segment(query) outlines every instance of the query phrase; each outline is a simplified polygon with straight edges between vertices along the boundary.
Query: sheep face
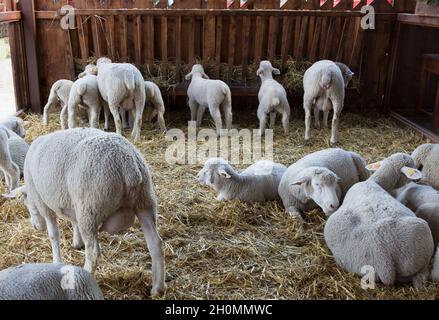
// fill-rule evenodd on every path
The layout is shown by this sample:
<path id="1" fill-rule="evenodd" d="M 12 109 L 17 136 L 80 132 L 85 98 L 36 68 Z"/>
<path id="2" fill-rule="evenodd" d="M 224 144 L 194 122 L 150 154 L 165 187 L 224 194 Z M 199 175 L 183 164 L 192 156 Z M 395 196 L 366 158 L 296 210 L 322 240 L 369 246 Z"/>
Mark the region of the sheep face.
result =
<path id="1" fill-rule="evenodd" d="M 260 77 L 261 79 L 269 77 L 272 77 L 272 74 L 279 75 L 280 75 L 280 70 L 276 68 L 273 68 L 269 60 L 264 60 L 260 62 L 260 65 L 256 73 L 256 75 Z"/>
<path id="2" fill-rule="evenodd" d="M 218 187 L 224 179 L 231 179 L 230 170 L 230 166 L 227 161 L 221 158 L 213 158 L 208 160 L 207 160 L 204 166 L 197 175 L 197 178 L 200 184 L 209 186 L 218 192 Z"/>
<path id="3" fill-rule="evenodd" d="M 307 197 L 313 200 L 324 212 L 328 216 L 335 212 L 339 206 L 339 201 L 337 193 L 339 177 L 328 169 L 319 167 L 311 167 L 302 171 L 294 181 L 289 184 L 292 186 L 300 186 Z"/>
<path id="4" fill-rule="evenodd" d="M 345 87 L 346 88 L 347 88 L 354 74 L 349 68 L 348 66 L 343 63 L 337 62 L 336 63 L 336 64 L 340 69 L 342 73 L 344 81 Z"/>
<path id="5" fill-rule="evenodd" d="M 429 143 L 421 145 L 419 147 L 414 150 L 411 156 L 414 161 L 414 163 L 416 168 L 422 171 L 423 165 L 425 160 L 427 156 L 430 152 L 433 147 L 433 144 Z"/>
<path id="6" fill-rule="evenodd" d="M 189 80 L 193 77 L 197 75 L 199 75 L 203 78 L 205 79 L 209 79 L 209 78 L 205 72 L 203 66 L 200 64 L 196 64 L 194 65 L 193 66 L 191 72 L 184 77 L 186 78 L 184 79 Z"/>

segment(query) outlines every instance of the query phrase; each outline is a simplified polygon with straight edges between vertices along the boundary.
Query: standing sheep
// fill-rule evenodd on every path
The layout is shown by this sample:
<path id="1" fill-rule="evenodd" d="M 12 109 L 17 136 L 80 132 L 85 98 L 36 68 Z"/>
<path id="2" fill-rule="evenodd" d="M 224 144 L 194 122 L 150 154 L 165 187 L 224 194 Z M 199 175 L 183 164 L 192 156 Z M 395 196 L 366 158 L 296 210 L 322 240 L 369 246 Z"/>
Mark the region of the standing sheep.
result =
<path id="1" fill-rule="evenodd" d="M 57 81 L 52 85 L 49 96 L 48 100 L 44 108 L 43 117 L 43 124 L 48 126 L 49 122 L 49 111 L 56 102 L 60 100 L 61 106 L 61 110 L 60 119 L 62 124 L 64 119 L 68 118 L 67 117 L 68 100 L 69 100 L 70 91 L 74 83 L 73 81 L 67 80 L 62 79 Z"/>
<path id="2" fill-rule="evenodd" d="M 344 77 L 341 69 L 337 64 L 329 60 L 322 60 L 315 63 L 305 72 L 303 80 L 304 94 L 305 126 L 305 140 L 308 141 L 311 137 L 310 127 L 311 125 L 311 112 L 314 104 L 314 109 L 317 114 L 319 109 L 321 109 L 328 114 L 332 106 L 334 112 L 332 123 L 331 136 L 330 140 L 331 144 L 336 144 L 337 140 L 338 122 L 339 117 L 344 105 L 345 89 L 348 83 L 345 83 Z M 338 64 L 344 66 L 348 69 L 346 65 Z M 351 78 L 354 73 L 350 73 Z M 327 119 L 327 114 L 323 116 Z"/>
<path id="3" fill-rule="evenodd" d="M 439 144 L 426 143 L 421 145 L 413 151 L 412 155 L 411 155 L 415 163 L 416 168 L 417 168 L 422 172 L 423 176 L 421 182 L 429 185 L 436 189 L 439 189 L 439 166 L 438 168 L 439 160 Z"/>
<path id="4" fill-rule="evenodd" d="M 287 99 L 287 95 L 285 90 L 281 84 L 275 80 L 273 78 L 272 74 L 279 75 L 280 73 L 279 69 L 272 67 L 270 61 L 265 60 L 260 62 L 260 66 L 256 73 L 261 79 L 261 86 L 258 95 L 259 104 L 257 114 L 260 124 L 260 134 L 263 135 L 268 115 L 270 116 L 270 126 L 273 130 L 274 128 L 276 113 L 280 113 L 282 116 L 282 123 L 285 134 L 288 134 L 289 129 L 290 107 Z"/>
<path id="5" fill-rule="evenodd" d="M 209 108 L 210 113 L 215 123 L 217 136 L 220 136 L 220 131 L 222 128 L 222 123 L 220 109 L 223 109 L 227 129 L 230 130 L 232 126 L 232 115 L 231 92 L 229 87 L 223 81 L 217 80 L 210 80 L 208 76 L 205 73 L 201 64 L 195 64 L 192 68 L 191 72 L 185 76 L 186 81 L 192 79 L 187 91 L 189 107 L 191 111 L 191 121 L 197 121 L 197 126 L 200 126 L 205 109 Z"/>
<path id="6" fill-rule="evenodd" d="M 109 110 L 113 116 L 117 133 L 122 135 L 122 126 L 120 114 L 119 112 L 125 110 L 135 110 L 135 117 L 132 134 L 132 138 L 136 141 L 140 139 L 140 135 L 142 123 L 142 117 L 145 105 L 145 86 L 143 77 L 139 70 L 133 65 L 126 63 L 112 63 L 110 59 L 106 58 L 100 58 L 97 62 L 98 73 L 97 78 L 99 91 L 105 103 L 104 110 Z"/>
<path id="7" fill-rule="evenodd" d="M 301 212 L 321 207 L 326 215 L 329 215 L 338 209 L 340 203 L 351 186 L 358 182 L 367 179 L 369 175 L 365 167 L 365 162 L 361 156 L 356 153 L 337 148 L 333 149 L 327 149 L 312 153 L 304 157 L 289 167 L 283 176 L 279 186 L 279 194 L 286 210 L 290 215 L 298 217 L 301 221 Z"/>
<path id="8" fill-rule="evenodd" d="M 379 280 L 386 285 L 392 285 L 398 281 L 411 281 L 416 288 L 422 287 L 434 249 L 432 234 L 426 221 L 415 216 L 413 212 L 391 196 L 389 192 L 405 184 L 408 178 L 413 179 L 421 175 L 419 171 L 413 169 L 414 163 L 409 155 L 399 153 L 393 155 L 382 162 L 378 169 L 368 180 L 355 184 L 347 193 L 341 207 L 328 218 L 324 230 L 325 240 L 337 263 L 346 270 L 362 276 L 362 267 L 367 266 L 372 266 L 375 273 L 375 280 Z"/>
<path id="9" fill-rule="evenodd" d="M 29 148 L 29 146 L 23 138 L 11 131 L 2 129 L 0 123 L 0 168 L 2 168 L 2 171 L 0 171 L 0 179 L 5 178 L 6 184 L 10 189 L 10 190 L 15 189 L 18 185 L 18 180 L 15 184 L 16 178 L 16 169 L 15 164 L 18 168 L 18 173 L 17 180 L 23 173 L 25 158 Z M 6 171 L 6 175 L 4 174 Z"/>
<path id="10" fill-rule="evenodd" d="M 197 176 L 200 183 L 209 186 L 219 193 L 217 197 L 219 201 L 235 199 L 239 199 L 244 202 L 262 202 L 276 199 L 279 197 L 277 189 L 282 176 L 286 169 L 284 165 L 265 160 L 258 161 L 240 173 L 236 172 L 227 161 L 222 158 L 212 158 L 207 160 Z"/>
<path id="11" fill-rule="evenodd" d="M 25 264 L 0 271 L 0 300 L 104 300 L 103 295 L 95 279 L 90 273 L 79 267 L 61 264 Z"/>
<path id="12" fill-rule="evenodd" d="M 161 241 L 156 228 L 156 215 L 157 206 L 149 168 L 139 151 L 127 140 L 119 135 L 88 128 L 79 128 L 56 132 L 37 138 L 32 144 L 26 158 L 24 172 L 25 185 L 5 196 L 11 197 L 22 196 L 30 214 L 33 226 L 39 230 L 47 229 L 52 246 L 54 263 L 62 263 L 57 222 L 57 216 L 61 215 L 71 220 L 74 224 L 74 244 L 77 245 L 83 241 L 85 245 L 85 269 L 94 274 L 100 252 L 98 238 L 98 231 L 106 231 L 113 234 L 131 227 L 136 216 L 140 221 L 152 259 L 152 274 L 153 282 L 151 295 L 162 295 L 165 289 L 164 276 L 164 260 Z"/>
<path id="13" fill-rule="evenodd" d="M 157 121 L 161 130 L 166 132 L 166 127 L 164 118 L 165 108 L 161 92 L 158 86 L 154 83 L 150 81 L 145 81 L 145 89 L 147 101 L 151 106 L 147 108 L 147 112 L 146 121 L 152 121 L 155 116 L 157 116 Z"/>
<path id="14" fill-rule="evenodd" d="M 439 192 L 430 186 L 426 185 L 418 184 L 411 182 L 402 187 L 397 189 L 392 192 L 393 196 L 404 205 L 414 212 L 417 217 L 425 220 L 428 224 L 432 233 L 436 250 L 435 256 L 433 262 L 433 267 L 431 273 L 431 277 L 434 281 L 439 282 L 439 251 L 437 247 L 439 240 Z"/>

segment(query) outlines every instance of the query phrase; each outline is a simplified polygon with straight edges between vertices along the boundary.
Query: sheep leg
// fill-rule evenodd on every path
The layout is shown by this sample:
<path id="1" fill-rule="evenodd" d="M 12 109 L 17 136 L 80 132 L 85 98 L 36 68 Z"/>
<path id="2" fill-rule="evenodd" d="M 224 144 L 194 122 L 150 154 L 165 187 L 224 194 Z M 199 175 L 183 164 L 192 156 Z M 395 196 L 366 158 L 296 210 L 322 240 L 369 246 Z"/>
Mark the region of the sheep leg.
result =
<path id="1" fill-rule="evenodd" d="M 122 122 L 122 127 L 123 129 L 127 129 L 129 127 L 128 124 L 126 117 L 126 112 L 128 112 L 124 109 L 120 109 L 120 113 Z"/>
<path id="2" fill-rule="evenodd" d="M 199 108 L 198 104 L 195 100 L 189 99 L 189 101 L 188 102 L 191 113 L 191 121 L 196 121 L 198 108 Z"/>
<path id="3" fill-rule="evenodd" d="M 39 212 L 44 216 L 46 222 L 48 234 L 51 243 L 52 249 L 53 259 L 53 263 L 62 263 L 62 261 L 60 245 L 59 230 L 55 214 L 48 208 L 44 207 L 45 208 L 38 208 L 42 211 Z"/>
<path id="4" fill-rule="evenodd" d="M 270 115 L 270 129 L 274 129 L 275 126 L 276 112 L 271 112 Z"/>
<path id="5" fill-rule="evenodd" d="M 412 282 L 413 285 L 416 290 L 421 290 L 425 288 L 425 284 L 428 279 L 429 275 L 429 265 L 427 264 L 424 268 L 413 277 Z"/>
<path id="6" fill-rule="evenodd" d="M 62 104 L 62 108 L 61 110 L 60 117 L 61 129 L 64 130 L 68 128 L 68 106 L 64 104 Z"/>
<path id="7" fill-rule="evenodd" d="M 264 135 L 266 123 L 266 119 L 267 115 L 265 113 L 261 113 L 263 114 L 258 115 L 259 121 L 259 134 L 260 136 Z"/>
<path id="8" fill-rule="evenodd" d="M 286 136 L 289 132 L 289 120 L 290 116 L 289 112 L 286 112 L 282 113 L 282 123 L 284 131 L 284 133 Z"/>
<path id="9" fill-rule="evenodd" d="M 119 108 L 117 106 L 114 102 L 110 102 L 108 106 L 109 106 L 109 109 L 113 117 L 115 124 L 116 129 L 116 133 L 122 135 L 122 127 L 121 120 L 119 112 Z"/>
<path id="10" fill-rule="evenodd" d="M 214 106 L 209 106 L 209 108 L 210 112 L 215 124 L 217 137 L 219 137 L 221 133 L 222 126 L 222 122 L 220 110 L 218 105 L 212 105 Z"/>
<path id="11" fill-rule="evenodd" d="M 146 90 L 142 89 L 136 94 L 134 98 L 135 112 L 135 118 L 133 126 L 132 135 L 131 135 L 134 140 L 134 141 L 138 141 L 140 138 L 142 124 L 143 116 L 143 112 L 145 105 L 145 91 Z M 143 88 L 143 84 L 142 87 Z"/>
<path id="12" fill-rule="evenodd" d="M 166 132 L 166 127 L 164 117 L 163 111 L 162 113 L 161 111 L 157 113 L 157 121 L 161 130 L 163 131 L 161 132 Z"/>
<path id="13" fill-rule="evenodd" d="M 95 271 L 97 266 L 97 262 L 100 254 L 99 244 L 97 236 L 98 230 L 87 220 L 81 217 L 92 217 L 94 213 L 84 210 L 78 214 L 77 217 L 79 216 L 78 223 L 78 228 L 84 242 L 85 246 L 85 260 L 84 269 L 93 274 Z"/>
<path id="14" fill-rule="evenodd" d="M 141 211 L 136 214 L 141 224 L 142 228 L 152 260 L 152 285 L 151 296 L 160 296 L 164 294 L 166 288 L 165 281 L 165 264 L 163 251 L 162 246 L 162 241 L 159 235 L 158 235 L 155 223 L 155 218 L 154 209 L 150 208 L 149 210 Z"/>
<path id="15" fill-rule="evenodd" d="M 439 282 L 439 251 L 437 247 L 436 250 L 433 260 L 433 264 L 431 273 L 431 277 L 432 281 L 437 282 Z"/>
<path id="16" fill-rule="evenodd" d="M 107 103 L 103 101 L 104 115 L 104 129 L 106 132 L 109 128 L 109 121 L 110 111 Z"/>
<path id="17" fill-rule="evenodd" d="M 4 173 L 5 179 L 5 183 L 9 190 L 11 191 L 18 187 L 20 172 L 19 168 L 12 160 L 9 147 L 7 134 L 3 131 L 0 131 L 0 168 Z"/>
<path id="18" fill-rule="evenodd" d="M 311 115 L 312 103 L 313 99 L 311 99 L 305 96 L 304 98 L 304 102 L 305 120 L 305 141 L 309 141 L 311 137 L 310 126 L 311 128 Z"/>
<path id="19" fill-rule="evenodd" d="M 314 127 L 317 129 L 321 128 L 320 127 L 320 118 L 319 120 L 320 110 L 318 108 L 314 107 L 313 109 L 314 113 Z"/>
<path id="20" fill-rule="evenodd" d="M 338 109 L 334 108 L 334 112 L 332 122 L 331 132 L 331 136 L 330 141 L 331 145 L 335 145 L 336 144 L 338 139 L 337 140 L 338 127 L 340 111 L 335 111 Z M 335 108 L 335 105 L 334 106 Z"/>
<path id="21" fill-rule="evenodd" d="M 57 100 L 57 97 L 55 93 L 51 91 L 48 100 L 44 108 L 43 115 L 43 125 L 47 126 L 49 122 L 49 111 L 53 104 L 55 104 Z"/>
<path id="22" fill-rule="evenodd" d="M 90 109 L 89 112 L 90 113 L 89 118 L 90 127 L 93 128 L 99 128 L 99 120 L 100 108 L 95 108 L 97 109 L 92 108 L 94 109 Z"/>
<path id="23" fill-rule="evenodd" d="M 222 104 L 222 108 L 224 113 L 224 116 L 226 124 L 226 128 L 227 130 L 231 130 L 232 128 L 232 108 L 230 99 L 227 95 L 225 98 L 225 99 Z"/>
<path id="24" fill-rule="evenodd" d="M 199 126 L 201 126 L 202 121 L 203 117 L 206 107 L 201 105 L 199 105 L 197 111 L 196 125 Z"/>
<path id="25" fill-rule="evenodd" d="M 76 223 L 72 222 L 73 234 L 73 239 L 72 246 L 73 248 L 78 250 L 83 248 L 84 247 L 84 243 L 78 227 Z"/>
<path id="26" fill-rule="evenodd" d="M 77 123 L 78 105 L 79 105 L 81 101 L 79 96 L 72 96 L 72 93 L 69 98 L 68 107 L 68 126 L 69 128 L 73 128 L 77 127 Z"/>

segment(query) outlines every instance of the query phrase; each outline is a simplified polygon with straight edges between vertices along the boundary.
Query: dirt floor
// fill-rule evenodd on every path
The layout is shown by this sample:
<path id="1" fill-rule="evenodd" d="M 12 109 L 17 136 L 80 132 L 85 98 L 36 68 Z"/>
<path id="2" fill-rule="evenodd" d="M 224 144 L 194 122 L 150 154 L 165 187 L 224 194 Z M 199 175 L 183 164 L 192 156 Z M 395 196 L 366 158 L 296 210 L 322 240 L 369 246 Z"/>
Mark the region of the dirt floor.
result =
<path id="1" fill-rule="evenodd" d="M 217 202 L 213 191 L 197 183 L 196 174 L 202 165 L 170 165 L 164 160 L 165 149 L 170 144 L 155 127 L 148 123 L 144 128 L 141 141 L 135 144 L 144 155 L 151 168 L 159 205 L 159 230 L 163 239 L 166 257 L 168 290 L 164 299 L 413 299 L 417 298 L 430 299 L 439 297 L 439 286 L 431 283 L 423 291 L 416 291 L 410 286 L 387 288 L 379 284 L 372 290 L 362 290 L 360 283 L 360 278 L 344 271 L 336 265 L 325 243 L 322 235 L 325 217 L 320 209 L 306 213 L 306 223 L 304 233 L 300 235 L 296 220 L 285 214 L 281 203 L 276 201 L 250 205 L 237 201 Z M 148 299 L 151 285 L 150 259 L 140 226 L 136 221 L 136 225 L 123 234 L 112 236 L 105 234 L 99 235 L 102 254 L 96 274 L 96 278 L 107 299 Z M 346 112 L 341 118 L 340 139 L 339 146 L 362 154 L 368 162 L 377 161 L 395 152 L 410 152 L 424 141 L 412 131 L 398 127 L 393 120 L 374 113 L 366 117 Z M 51 261 L 51 246 L 46 234 L 34 230 L 30 224 L 25 207 L 18 201 L 0 199 L 0 269 L 23 263 Z M 329 147 L 330 129 L 313 130 L 313 139 L 311 145 L 304 145 L 303 137 L 304 127 L 302 115 L 294 115 L 291 124 L 291 132 L 286 138 L 277 123 L 274 142 L 274 160 L 289 165 L 308 153 Z M 85 252 L 71 249 L 72 231 L 68 221 L 61 221 L 62 252 L 66 263 L 82 265 Z M 59 129 L 58 115 L 51 116 L 52 122 L 48 128 L 41 126 L 41 116 L 32 115 L 27 117 L 32 123 L 27 136 L 29 143 L 39 135 Z M 186 129 L 187 110 L 183 108 L 181 112 L 170 112 L 166 113 L 167 127 Z M 257 127 L 255 112 L 251 113 L 234 111 L 234 124 L 240 128 L 246 126 Z M 212 125 L 211 120 L 206 118 L 203 125 Z M 240 169 L 246 166 L 236 166 Z"/>

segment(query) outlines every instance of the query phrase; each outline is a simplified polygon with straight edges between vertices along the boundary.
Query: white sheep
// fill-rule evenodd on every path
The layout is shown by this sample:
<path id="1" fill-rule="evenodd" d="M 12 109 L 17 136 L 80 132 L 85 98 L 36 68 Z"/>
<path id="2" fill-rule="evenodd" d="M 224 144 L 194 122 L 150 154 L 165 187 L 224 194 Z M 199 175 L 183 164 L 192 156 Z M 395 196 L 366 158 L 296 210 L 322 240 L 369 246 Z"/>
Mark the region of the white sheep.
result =
<path id="1" fill-rule="evenodd" d="M 279 186 L 279 193 L 286 211 L 292 216 L 297 217 L 302 222 L 301 213 L 318 207 L 322 208 L 326 216 L 337 210 L 346 193 L 353 184 L 368 178 L 369 174 L 365 168 L 365 162 L 363 158 L 356 153 L 336 148 L 331 149 L 326 149 L 309 154 L 290 166 L 283 176 Z"/>
<path id="2" fill-rule="evenodd" d="M 12 131 L 20 137 L 23 138 L 25 137 L 26 130 L 25 130 L 28 125 L 29 125 L 29 121 L 25 121 L 18 117 L 14 116 L 10 116 L 2 120 L 0 120 L 0 126 L 6 127 L 8 129 Z"/>
<path id="3" fill-rule="evenodd" d="M 7 129 L 4 131 L 5 128 L 1 129 L 1 123 L 0 126 L 0 168 L 3 168 L 0 172 L 0 179 L 5 179 L 6 184 L 10 190 L 15 189 L 18 185 L 18 179 L 23 173 L 24 163 L 25 159 L 29 146 L 23 138 Z M 17 167 L 18 169 L 18 174 L 17 171 Z M 6 175 L 4 174 L 6 171 Z"/>
<path id="4" fill-rule="evenodd" d="M 355 184 L 347 193 L 343 203 L 338 210 L 329 217 L 324 228 L 324 234 L 325 240 L 337 263 L 349 272 L 364 276 L 364 266 L 372 266 L 374 273 L 374 282 L 379 280 L 386 285 L 392 285 L 396 282 L 404 282 L 411 281 L 416 288 L 421 288 L 428 272 L 428 266 L 434 251 L 433 238 L 427 222 L 415 216 L 413 212 L 391 196 L 390 191 L 403 185 L 407 180 L 406 176 L 412 179 L 418 178 L 422 173 L 412 168 L 414 164 L 410 156 L 406 154 L 399 153 L 391 156 L 380 163 L 378 170 L 366 181 Z"/>
<path id="5" fill-rule="evenodd" d="M 423 176 L 421 182 L 429 185 L 436 189 L 439 189 L 439 166 L 438 168 L 439 161 L 439 144 L 426 143 L 421 145 L 413 151 L 412 155 L 411 155 L 415 163 L 416 168 L 422 171 Z"/>
<path id="6" fill-rule="evenodd" d="M 277 189 L 282 176 L 286 169 L 284 165 L 267 160 L 262 160 L 258 161 L 240 173 L 235 171 L 228 162 L 222 158 L 210 158 L 205 162 L 204 166 L 199 172 L 197 176 L 200 183 L 209 186 L 219 193 L 217 197 L 219 201 L 235 199 L 239 199 L 244 202 L 261 202 L 279 198 Z"/>
<path id="7" fill-rule="evenodd" d="M 99 90 L 104 102 L 104 111 L 109 110 L 113 116 L 117 133 L 122 135 L 122 125 L 119 111 L 135 109 L 135 118 L 132 133 L 132 138 L 136 141 L 140 139 L 140 135 L 142 123 L 142 117 L 145 105 L 145 86 L 143 77 L 139 70 L 133 65 L 126 63 L 112 63 L 110 59 L 106 58 L 100 58 L 97 62 L 98 73 L 97 76 Z"/>
<path id="8" fill-rule="evenodd" d="M 201 125 L 202 120 L 205 109 L 208 108 L 215 123 L 217 136 L 220 136 L 220 131 L 222 128 L 222 122 L 220 109 L 223 109 L 227 129 L 230 130 L 232 127 L 232 115 L 231 92 L 227 84 L 220 80 L 210 80 L 204 71 L 203 66 L 199 64 L 195 64 L 192 68 L 191 72 L 185 76 L 186 81 L 191 79 L 191 81 L 187 91 L 188 99 L 188 103 L 191 113 L 191 120 L 197 122 L 197 126 Z"/>
<path id="9" fill-rule="evenodd" d="M 84 108 L 89 115 L 89 124 L 91 128 L 99 128 L 99 119 L 102 106 L 102 100 L 99 91 L 97 77 L 96 75 L 86 74 L 74 82 L 74 83 L 71 89 L 68 104 L 68 127 L 73 128 L 77 127 L 77 122 L 79 107 Z M 66 114 L 61 123 L 62 129 L 66 129 L 65 125 L 67 118 Z M 105 119 L 106 129 L 108 129 L 108 113 L 104 111 Z"/>
<path id="10" fill-rule="evenodd" d="M 25 264 L 13 267 L 0 271 L 0 300 L 104 300 L 103 295 L 95 279 L 90 273 L 79 267 L 61 264 L 50 264 L 43 263 L 39 264 Z"/>
<path id="11" fill-rule="evenodd" d="M 437 247 L 439 240 L 439 192 L 430 186 L 426 185 L 418 184 L 411 182 L 400 188 L 394 190 L 392 194 L 397 200 L 414 212 L 416 216 L 426 221 L 428 224 L 432 233 L 436 250 L 433 262 L 433 267 L 431 273 L 431 277 L 434 281 L 439 282 L 439 251 Z"/>
<path id="12" fill-rule="evenodd" d="M 62 124 L 63 119 L 67 118 L 67 114 L 68 102 L 71 89 L 74 83 L 73 81 L 69 80 L 62 79 L 57 81 L 52 85 L 49 96 L 48 100 L 44 108 L 43 117 L 43 124 L 48 126 L 49 122 L 49 110 L 55 105 L 58 100 L 61 104 L 61 110 L 60 119 Z"/>
<path id="13" fill-rule="evenodd" d="M 276 113 L 282 114 L 282 123 L 285 134 L 288 134 L 289 128 L 289 120 L 291 111 L 286 92 L 283 86 L 273 78 L 272 74 L 279 75 L 280 73 L 279 69 L 272 67 L 270 61 L 265 60 L 260 62 L 260 66 L 256 73 L 261 79 L 261 86 L 258 93 L 259 106 L 258 107 L 257 114 L 260 124 L 260 135 L 264 133 L 268 114 L 270 117 L 270 126 L 273 130 L 274 128 Z"/>
<path id="14" fill-rule="evenodd" d="M 149 168 L 139 151 L 126 139 L 119 135 L 90 128 L 78 128 L 55 132 L 39 137 L 32 143 L 25 161 L 24 174 L 25 185 L 4 196 L 16 197 L 21 195 L 30 213 L 32 225 L 39 230 L 47 229 L 52 246 L 53 262 L 62 263 L 57 222 L 57 216 L 63 215 L 74 223 L 74 245 L 85 243 L 85 269 L 94 274 L 100 252 L 98 238 L 98 231 L 106 231 L 112 234 L 125 230 L 133 225 L 136 216 L 140 221 L 152 259 L 152 276 L 153 282 L 151 295 L 162 295 L 165 289 L 164 276 L 164 259 L 161 240 L 156 229 L 157 204 Z"/>
<path id="15" fill-rule="evenodd" d="M 322 60 L 315 63 L 305 72 L 303 80 L 304 94 L 305 128 L 305 140 L 308 141 L 311 137 L 310 124 L 311 126 L 311 111 L 313 108 L 316 116 L 316 125 L 320 125 L 318 119 L 318 114 L 320 110 L 324 111 L 324 124 L 327 120 L 328 114 L 331 108 L 334 110 L 332 122 L 331 135 L 330 140 L 331 144 L 336 144 L 337 140 L 338 123 L 340 114 L 343 108 L 345 93 L 345 88 L 353 74 L 346 65 L 339 63 L 339 65 L 329 60 Z M 343 76 L 342 70 L 346 73 Z M 345 76 L 347 77 L 345 83 Z"/>

